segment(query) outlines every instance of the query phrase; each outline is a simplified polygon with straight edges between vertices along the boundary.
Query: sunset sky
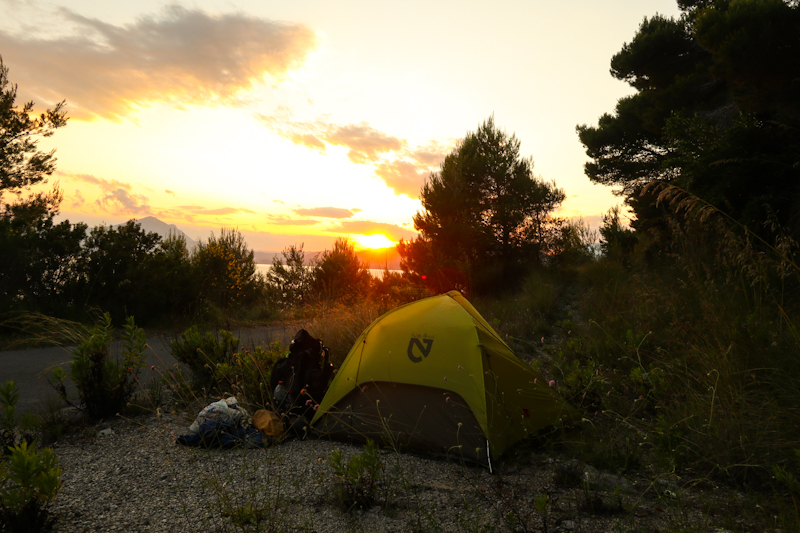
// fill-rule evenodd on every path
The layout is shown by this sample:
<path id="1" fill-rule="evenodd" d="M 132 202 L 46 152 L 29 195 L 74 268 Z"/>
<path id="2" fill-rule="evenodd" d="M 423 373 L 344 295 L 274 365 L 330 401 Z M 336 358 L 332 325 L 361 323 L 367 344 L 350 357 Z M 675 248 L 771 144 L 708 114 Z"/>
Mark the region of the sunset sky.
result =
<path id="1" fill-rule="evenodd" d="M 675 0 L 452 1 L 200 0 L 179 4 L 145 0 L 133 2 L 0 0 L 0 54 L 19 88 L 18 103 L 33 99 L 41 108 L 66 99 L 70 123 L 40 146 L 57 149 L 58 171 L 50 180 L 63 188 L 62 217 L 95 225 L 151 216 L 176 225 L 197 240 L 222 227 L 237 227 L 255 250 L 277 250 L 302 242 L 308 251 L 329 248 L 336 236 L 347 236 L 367 247 L 415 236 L 411 217 L 419 208 L 419 187 L 461 137 L 493 114 L 498 125 L 521 139 L 523 155 L 533 157 L 535 174 L 558 184 L 568 194 L 559 216 L 582 216 L 596 227 L 601 214 L 620 201 L 605 187 L 591 184 L 582 172 L 586 158 L 574 126 L 593 123 L 633 89 L 609 76 L 609 58 L 633 37 L 644 16 L 678 14 Z"/>

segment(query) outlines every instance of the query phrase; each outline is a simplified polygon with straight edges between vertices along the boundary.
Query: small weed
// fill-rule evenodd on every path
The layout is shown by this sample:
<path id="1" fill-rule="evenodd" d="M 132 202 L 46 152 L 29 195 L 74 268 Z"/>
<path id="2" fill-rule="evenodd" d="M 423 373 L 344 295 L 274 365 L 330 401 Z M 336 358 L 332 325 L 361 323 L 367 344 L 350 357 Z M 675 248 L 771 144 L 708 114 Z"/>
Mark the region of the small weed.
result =
<path id="1" fill-rule="evenodd" d="M 361 509 L 371 507 L 376 503 L 378 488 L 384 469 L 379 448 L 374 441 L 369 440 L 361 452 L 346 460 L 339 449 L 333 451 L 326 462 L 333 471 L 333 476 L 337 479 L 336 488 L 336 501 L 344 510 L 349 511 L 357 508 Z"/>

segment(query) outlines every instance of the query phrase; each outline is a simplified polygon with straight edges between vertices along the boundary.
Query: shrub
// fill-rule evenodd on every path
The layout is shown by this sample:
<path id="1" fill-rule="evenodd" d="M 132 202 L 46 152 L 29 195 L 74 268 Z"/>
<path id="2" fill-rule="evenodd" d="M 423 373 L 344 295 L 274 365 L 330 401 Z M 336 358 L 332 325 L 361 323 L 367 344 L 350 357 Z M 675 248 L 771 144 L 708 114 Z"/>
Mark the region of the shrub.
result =
<path id="1" fill-rule="evenodd" d="M 19 397 L 19 390 L 14 381 L 6 381 L 0 388 L 0 430 L 2 430 L 2 434 L 0 434 L 0 445 L 2 448 L 0 455 L 7 452 L 8 448 L 17 444 L 23 438 L 20 434 L 20 429 L 24 432 L 33 429 L 37 426 L 37 420 L 32 415 L 26 414 L 19 416 L 16 413 L 16 407 Z"/>
<path id="2" fill-rule="evenodd" d="M 233 336 L 232 332 L 220 329 L 219 338 L 213 332 L 200 333 L 195 324 L 183 332 L 178 339 L 171 341 L 171 354 L 179 361 L 188 366 L 191 374 L 192 386 L 198 388 L 214 388 L 219 382 L 217 374 L 217 366 L 221 364 L 231 365 L 233 361 L 233 354 L 237 351 L 239 339 Z"/>
<path id="3" fill-rule="evenodd" d="M 269 388 L 270 378 L 273 364 L 285 355 L 280 342 L 276 342 L 265 349 L 259 346 L 251 350 L 242 349 L 232 354 L 228 363 L 220 363 L 215 366 L 215 379 L 217 383 L 224 384 L 243 404 L 254 409 L 262 408 L 271 404 L 271 392 Z"/>
<path id="4" fill-rule="evenodd" d="M 57 463 L 57 459 L 51 448 L 46 448 L 38 452 L 35 447 L 24 442 L 12 448 L 7 461 L 0 461 L 0 530 L 19 533 L 44 531 L 51 521 L 47 508 L 56 496 L 62 485 L 60 478 L 62 472 Z"/>
<path id="5" fill-rule="evenodd" d="M 82 407 L 91 418 L 102 418 L 118 412 L 125 407 L 134 394 L 138 373 L 145 364 L 145 351 L 146 340 L 144 331 L 135 325 L 133 317 L 128 318 L 123 329 L 121 358 L 113 359 L 110 352 L 110 345 L 112 341 L 112 330 L 111 317 L 107 312 L 101 320 L 90 329 L 87 336 L 74 350 L 69 376 L 75 384 Z M 59 366 L 52 373 L 50 378 L 51 382 L 64 400 L 70 403 L 64 384 L 67 375 Z"/>

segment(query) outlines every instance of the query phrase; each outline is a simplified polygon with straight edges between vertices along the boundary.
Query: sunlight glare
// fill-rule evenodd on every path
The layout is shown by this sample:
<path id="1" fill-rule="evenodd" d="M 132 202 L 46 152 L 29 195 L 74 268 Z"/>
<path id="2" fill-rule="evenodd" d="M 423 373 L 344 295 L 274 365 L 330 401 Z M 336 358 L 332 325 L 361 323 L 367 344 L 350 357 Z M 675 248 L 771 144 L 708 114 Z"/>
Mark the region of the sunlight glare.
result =
<path id="1" fill-rule="evenodd" d="M 388 248 L 396 246 L 397 242 L 391 240 L 386 235 L 379 233 L 368 235 L 355 235 L 351 237 L 355 242 L 355 248 L 359 250 L 368 249 L 377 249 Z"/>

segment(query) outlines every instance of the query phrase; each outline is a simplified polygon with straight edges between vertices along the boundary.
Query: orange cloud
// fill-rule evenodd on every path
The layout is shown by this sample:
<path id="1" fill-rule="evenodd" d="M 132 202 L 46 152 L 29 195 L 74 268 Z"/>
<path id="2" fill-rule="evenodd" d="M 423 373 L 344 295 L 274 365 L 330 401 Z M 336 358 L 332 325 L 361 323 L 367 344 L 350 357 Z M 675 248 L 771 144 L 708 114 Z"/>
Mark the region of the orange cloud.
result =
<path id="1" fill-rule="evenodd" d="M 356 164 L 366 164 L 378 161 L 383 154 L 400 151 L 406 147 L 406 141 L 384 133 L 371 127 L 366 121 L 358 124 L 337 125 L 329 123 L 322 119 L 314 121 L 302 122 L 291 121 L 291 112 L 284 108 L 280 108 L 276 114 L 271 116 L 256 113 L 256 118 L 268 127 L 294 143 L 324 153 L 327 145 L 349 147 L 348 158 Z"/>
<path id="2" fill-rule="evenodd" d="M 82 195 L 80 191 L 76 189 L 74 198 L 72 200 L 71 204 L 72 208 L 79 208 L 84 205 L 85 201 L 85 199 Z"/>
<path id="3" fill-rule="evenodd" d="M 295 209 L 294 212 L 299 215 L 304 216 L 335 218 L 339 219 L 344 218 L 349 218 L 353 216 L 354 212 L 353 210 L 331 207 L 320 207 L 316 208 L 305 208 Z"/>
<path id="4" fill-rule="evenodd" d="M 248 209 L 242 208 L 225 207 L 221 208 L 211 209 L 199 206 L 178 206 L 178 208 L 190 213 L 198 215 L 212 215 L 221 216 L 239 213 L 256 214 L 256 212 Z"/>
<path id="5" fill-rule="evenodd" d="M 132 186 L 128 183 L 115 180 L 108 180 L 88 174 L 68 173 L 61 171 L 57 171 L 54 173 L 58 176 L 95 185 L 101 188 L 103 191 L 108 192 L 117 189 L 123 189 L 130 192 Z"/>
<path id="6" fill-rule="evenodd" d="M 101 197 L 94 202 L 103 211 L 117 216 L 146 215 L 183 220 L 194 222 L 195 217 L 208 217 L 233 215 L 241 213 L 246 214 L 257 214 L 256 211 L 240 207 L 230 207 L 210 208 L 193 205 L 185 205 L 168 208 L 154 208 L 149 205 L 149 198 L 144 195 L 134 193 L 131 184 L 115 180 L 108 180 L 89 174 L 69 173 L 61 171 L 56 171 L 55 175 L 68 180 L 86 183 L 98 187 L 101 192 Z M 80 190 L 76 190 L 75 197 L 72 201 L 72 207 L 77 208 L 83 206 L 85 202 Z M 164 191 L 169 193 L 175 195 L 173 191 Z"/>
<path id="7" fill-rule="evenodd" d="M 282 216 L 275 216 L 267 215 L 270 224 L 278 225 L 291 226 L 305 226 L 316 225 L 320 223 L 319 221 L 312 219 L 295 219 Z"/>
<path id="8" fill-rule="evenodd" d="M 384 181 L 384 183 L 398 194 L 405 194 L 412 198 L 417 196 L 424 181 L 425 177 L 429 175 L 430 171 L 426 168 L 420 169 L 416 164 L 402 160 L 396 160 L 377 164 L 375 168 L 375 174 Z"/>
<path id="9" fill-rule="evenodd" d="M 108 213 L 119 216 L 125 216 L 133 214 L 140 215 L 148 215 L 152 213 L 147 197 L 139 194 L 131 194 L 126 188 L 117 188 L 108 191 L 103 197 L 95 201 L 96 205 Z"/>
<path id="10" fill-rule="evenodd" d="M 128 183 L 115 180 L 108 180 L 88 174 L 67 173 L 62 171 L 55 171 L 56 176 L 97 186 L 102 192 L 101 197 L 95 201 L 95 205 L 107 213 L 119 216 L 153 214 L 150 206 L 148 196 L 132 193 L 132 186 Z M 72 202 L 72 207 L 76 208 L 84 205 L 85 201 L 80 190 L 76 190 L 76 197 Z"/>
<path id="11" fill-rule="evenodd" d="M 291 112 L 281 106 L 274 115 L 255 114 L 256 118 L 267 127 L 296 144 L 324 153 L 327 145 L 349 147 L 348 158 L 354 163 L 375 166 L 375 175 L 397 194 L 404 194 L 412 198 L 416 198 L 425 179 L 443 160 L 446 154 L 452 149 L 452 145 L 434 142 L 412 149 L 405 140 L 382 132 L 363 122 L 356 124 L 339 125 L 328 122 L 325 117 L 312 121 L 301 122 L 293 120 Z"/>
<path id="12" fill-rule="evenodd" d="M 360 221 L 343 221 L 328 230 L 334 233 L 357 234 L 363 234 L 367 235 L 375 233 L 383 233 L 392 240 L 398 241 L 402 238 L 407 240 L 416 237 L 416 233 L 401 227 L 393 224 L 362 220 Z"/>
<path id="13" fill-rule="evenodd" d="M 306 26 L 279 23 L 239 14 L 213 15 L 172 5 L 159 17 L 145 17 L 125 26 L 116 26 L 81 16 L 65 8 L 59 10 L 66 22 L 77 26 L 79 33 L 65 37 L 50 40 L 0 32 L 0 48 L 5 62 L 12 70 L 23 100 L 31 99 L 48 105 L 66 98 L 72 118 L 91 119 L 98 116 L 117 121 L 140 105 L 162 102 L 178 105 L 235 104 L 236 94 L 253 87 L 267 77 L 278 82 L 291 70 L 301 65 L 317 43 L 316 35 Z"/>

